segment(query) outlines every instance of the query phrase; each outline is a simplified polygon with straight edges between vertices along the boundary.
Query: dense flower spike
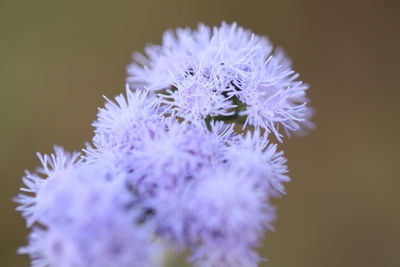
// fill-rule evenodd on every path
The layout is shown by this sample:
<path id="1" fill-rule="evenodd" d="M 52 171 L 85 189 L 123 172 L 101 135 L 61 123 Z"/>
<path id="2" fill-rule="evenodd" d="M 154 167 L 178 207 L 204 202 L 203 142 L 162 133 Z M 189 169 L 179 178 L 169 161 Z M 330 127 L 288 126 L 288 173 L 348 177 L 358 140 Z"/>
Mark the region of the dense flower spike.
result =
<path id="1" fill-rule="evenodd" d="M 133 88 L 143 87 L 156 91 L 165 91 L 160 95 L 163 103 L 173 107 L 170 111 L 185 119 L 216 117 L 226 120 L 232 117 L 243 116 L 245 120 L 244 126 L 249 125 L 262 128 L 274 133 L 280 141 L 283 135 L 279 132 L 280 125 L 286 133 L 300 131 L 302 126 L 313 127 L 309 121 L 312 111 L 309 107 L 306 95 L 307 85 L 296 79 L 300 76 L 292 70 L 290 61 L 280 49 L 274 49 L 266 37 L 254 35 L 251 31 L 238 27 L 235 23 L 231 25 L 224 23 L 219 27 L 209 28 L 201 24 L 195 32 L 188 29 L 179 29 L 174 32 L 168 30 L 164 35 L 162 45 L 151 45 L 146 48 L 146 56 L 137 53 L 133 56 L 135 60 L 128 68 L 129 76 L 127 80 Z"/>
<path id="2" fill-rule="evenodd" d="M 191 254 L 188 261 L 199 267 L 256 267 L 263 260 L 254 249 L 260 246 L 265 230 L 272 230 L 276 214 L 270 200 L 285 193 L 284 183 L 289 181 L 285 157 L 269 139 L 271 132 L 281 142 L 284 133 L 298 132 L 313 125 L 310 120 L 312 113 L 306 94 L 308 86 L 297 80 L 299 75 L 292 70 L 290 61 L 280 49 L 274 49 L 266 37 L 258 36 L 234 24 L 222 23 L 221 27 L 210 28 L 200 24 L 197 30 L 181 29 L 165 32 L 162 46 L 153 45 L 146 48 L 146 55 L 135 54 L 135 61 L 130 65 L 126 93 L 107 101 L 104 107 L 99 109 L 92 141 L 86 145 L 82 153 L 68 153 L 56 146 L 54 155 L 39 155 L 42 165 L 35 173 L 25 172 L 23 193 L 17 196 L 18 207 L 32 231 L 29 237 L 29 244 L 18 251 L 30 256 L 34 267 L 76 267 L 91 266 L 142 267 L 162 266 L 163 251 L 167 248 L 177 251 L 189 250 Z"/>

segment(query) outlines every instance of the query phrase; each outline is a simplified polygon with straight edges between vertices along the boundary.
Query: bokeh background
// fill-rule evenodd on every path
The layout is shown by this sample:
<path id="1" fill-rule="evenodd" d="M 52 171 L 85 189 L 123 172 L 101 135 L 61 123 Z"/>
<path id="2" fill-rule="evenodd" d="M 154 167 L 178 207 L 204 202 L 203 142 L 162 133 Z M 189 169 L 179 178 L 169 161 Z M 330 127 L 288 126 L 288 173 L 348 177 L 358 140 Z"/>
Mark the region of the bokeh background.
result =
<path id="1" fill-rule="evenodd" d="M 279 216 L 274 233 L 268 233 L 261 253 L 270 260 L 261 266 L 298 267 L 396 267 L 400 266 L 400 190 L 399 117 L 400 1 L 301 0 L 229 1 L 153 1 L 53 1 L 11 1 L 0 0 L 0 227 L 0 267 L 29 266 L 28 257 L 15 255 L 16 248 L 26 243 L 27 229 L 10 199 L 18 193 L 24 169 L 32 169 L 39 164 L 34 152 L 50 152 L 53 144 L 60 144 L 71 150 L 79 150 L 92 136 L 91 122 L 95 119 L 97 107 L 103 104 L 102 94 L 112 97 L 124 90 L 125 68 L 130 61 L 132 51 L 142 51 L 147 42 L 159 43 L 164 29 L 186 26 L 195 27 L 199 21 L 211 25 L 218 25 L 222 20 L 233 21 L 260 34 L 269 36 L 273 43 L 283 47 L 294 61 L 294 67 L 311 86 L 309 93 L 317 113 L 315 120 L 318 128 L 306 137 L 289 139 L 280 147 L 286 151 L 293 181 L 287 185 L 288 196 L 274 202 L 279 206 Z M 171 266 L 184 266 L 175 261 Z"/>

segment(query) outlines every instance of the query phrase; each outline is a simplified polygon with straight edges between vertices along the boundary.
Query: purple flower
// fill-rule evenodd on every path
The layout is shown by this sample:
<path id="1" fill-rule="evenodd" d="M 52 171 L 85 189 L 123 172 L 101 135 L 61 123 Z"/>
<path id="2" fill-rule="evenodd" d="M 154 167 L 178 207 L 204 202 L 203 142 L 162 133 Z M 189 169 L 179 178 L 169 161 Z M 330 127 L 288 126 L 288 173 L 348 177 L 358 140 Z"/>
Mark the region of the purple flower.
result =
<path id="1" fill-rule="evenodd" d="M 51 156 L 38 154 L 43 166 L 35 173 L 25 172 L 23 192 L 16 199 L 28 226 L 32 228 L 28 245 L 18 251 L 30 255 L 34 267 L 129 266 L 162 266 L 162 255 L 166 248 L 177 251 L 190 250 L 189 262 L 201 267 L 255 267 L 264 259 L 255 251 L 267 230 L 272 230 L 276 214 L 270 200 L 285 193 L 284 183 L 290 181 L 285 157 L 269 139 L 271 132 L 282 142 L 282 131 L 288 135 L 313 125 L 309 120 L 312 113 L 306 94 L 307 86 L 298 80 L 298 75 L 292 70 L 290 61 L 280 49 L 274 49 L 266 37 L 258 36 L 234 24 L 223 23 L 220 27 L 209 28 L 201 24 L 197 30 L 181 29 L 165 32 L 162 46 L 150 46 L 146 48 L 146 56 L 137 53 L 130 68 L 126 93 L 107 101 L 94 122 L 94 137 L 81 153 L 68 153 L 57 147 Z"/>
<path id="2" fill-rule="evenodd" d="M 151 227 L 134 223 L 138 216 L 137 212 L 131 203 L 135 203 L 135 197 L 130 193 L 125 185 L 125 174 L 116 172 L 112 174 L 113 179 L 107 178 L 111 173 L 102 172 L 103 168 L 96 164 L 81 162 L 73 168 L 65 168 L 70 165 L 65 159 L 73 159 L 72 155 L 64 154 L 61 150 L 57 150 L 56 155 L 52 157 L 52 166 L 58 171 L 48 170 L 52 174 L 43 180 L 31 202 L 33 203 L 29 208 L 37 222 L 30 236 L 29 245 L 20 249 L 19 252 L 29 254 L 32 259 L 33 266 L 63 266 L 67 267 L 92 266 L 158 266 L 157 259 L 160 249 L 156 243 Z M 54 164 L 64 164 L 64 168 Z M 49 163 L 44 160 L 44 166 Z"/>
<path id="3" fill-rule="evenodd" d="M 216 117 L 242 116 L 246 119 L 244 126 L 249 125 L 262 128 L 275 134 L 280 141 L 282 137 L 279 126 L 287 133 L 299 131 L 304 127 L 313 127 L 309 121 L 312 111 L 308 105 L 309 101 L 306 96 L 307 85 L 297 80 L 299 75 L 292 70 L 291 62 L 284 54 L 281 49 L 274 49 L 266 37 L 256 35 L 234 24 L 222 23 L 220 27 L 210 28 L 200 24 L 197 30 L 193 31 L 189 29 L 178 29 L 174 32 L 168 30 L 164 35 L 162 45 L 151 45 L 146 48 L 146 56 L 136 53 L 134 57 L 134 61 L 128 68 L 128 81 L 132 88 L 143 87 L 153 91 L 165 90 L 160 96 L 163 103 L 170 106 L 169 112 L 185 119 L 203 119 L 209 116 Z"/>
<path id="4" fill-rule="evenodd" d="M 240 135 L 238 140 L 236 142 L 229 146 L 224 156 L 229 165 L 229 167 L 245 177 L 251 177 L 256 180 L 259 185 L 263 187 L 267 191 L 269 196 L 275 197 L 285 193 L 283 182 L 290 182 L 290 179 L 287 175 L 288 169 L 286 164 L 287 160 L 283 155 L 283 151 L 277 151 L 277 145 L 270 143 L 267 137 L 256 130 L 252 133 L 248 133 L 245 135 Z"/>
<path id="5" fill-rule="evenodd" d="M 42 167 L 38 168 L 37 173 L 32 173 L 27 170 L 24 178 L 23 176 L 23 181 L 26 187 L 20 190 L 26 193 L 18 195 L 14 200 L 21 205 L 16 209 L 21 211 L 27 222 L 27 226 L 32 226 L 36 222 L 41 221 L 45 218 L 47 205 L 49 204 L 48 195 L 52 193 L 52 185 L 54 180 L 56 180 L 65 173 L 81 164 L 80 155 L 79 153 L 67 153 L 60 147 L 55 147 L 55 153 L 50 155 L 42 155 L 38 152 L 38 156 L 42 164 Z"/>
<path id="6" fill-rule="evenodd" d="M 212 169 L 204 170 L 196 180 L 185 193 L 183 200 L 185 216 L 188 220 L 185 234 L 191 247 L 194 247 L 190 260 L 195 262 L 197 266 L 224 266 L 228 267 L 243 266 L 256 266 L 261 259 L 253 250 L 259 243 L 266 229 L 273 229 L 271 224 L 275 217 L 274 209 L 268 202 L 268 192 L 258 184 L 257 180 L 252 177 L 247 177 L 226 166 L 217 166 Z"/>

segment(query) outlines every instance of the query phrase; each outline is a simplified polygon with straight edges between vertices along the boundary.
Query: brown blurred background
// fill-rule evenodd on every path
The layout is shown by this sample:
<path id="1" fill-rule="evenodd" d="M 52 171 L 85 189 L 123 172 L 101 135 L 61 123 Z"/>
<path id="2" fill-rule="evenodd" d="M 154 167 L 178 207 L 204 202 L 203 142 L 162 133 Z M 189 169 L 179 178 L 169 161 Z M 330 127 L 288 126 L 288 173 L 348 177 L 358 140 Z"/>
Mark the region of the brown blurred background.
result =
<path id="1" fill-rule="evenodd" d="M 195 27 L 199 21 L 214 26 L 224 20 L 233 21 L 260 34 L 269 36 L 273 43 L 284 47 L 304 81 L 311 84 L 310 96 L 317 111 L 315 119 L 318 128 L 305 138 L 292 138 L 280 147 L 286 151 L 293 181 L 287 185 L 288 195 L 276 202 L 279 207 L 279 219 L 276 224 L 276 232 L 268 234 L 262 254 L 270 260 L 264 266 L 295 267 L 377 267 L 400 267 L 400 196 L 399 115 L 400 5 L 398 1 L 293 0 L 247 1 L 78 1 L 0 1 L 0 217 L 0 267 L 29 266 L 28 257 L 16 255 L 15 250 L 26 243 L 27 230 L 11 199 L 18 191 L 24 169 L 32 169 L 39 164 L 34 152 L 50 152 L 53 144 L 60 144 L 71 150 L 79 150 L 92 136 L 91 122 L 96 118 L 96 108 L 103 104 L 102 95 L 113 96 L 124 90 L 125 67 L 130 61 L 132 51 L 142 51 L 147 42 L 159 43 L 163 30 L 184 26 Z"/>

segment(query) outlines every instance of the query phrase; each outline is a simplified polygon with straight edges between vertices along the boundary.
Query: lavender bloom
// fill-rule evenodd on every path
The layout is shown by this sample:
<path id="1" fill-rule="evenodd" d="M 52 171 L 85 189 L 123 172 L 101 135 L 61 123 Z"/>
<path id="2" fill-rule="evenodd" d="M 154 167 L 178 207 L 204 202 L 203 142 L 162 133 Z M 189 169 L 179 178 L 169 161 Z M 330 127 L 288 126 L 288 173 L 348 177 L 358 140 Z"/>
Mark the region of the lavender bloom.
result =
<path id="1" fill-rule="evenodd" d="M 309 101 L 306 96 L 307 85 L 297 80 L 299 75 L 292 70 L 290 61 L 279 48 L 275 50 L 266 37 L 254 35 L 251 31 L 246 30 L 234 24 L 230 25 L 223 23 L 220 27 L 209 28 L 201 24 L 197 30 L 193 32 L 189 29 L 179 29 L 174 32 L 168 31 L 164 34 L 162 46 L 152 45 L 145 48 L 146 56 L 137 53 L 133 56 L 135 60 L 128 68 L 129 76 L 127 80 L 133 88 L 138 87 L 144 87 L 150 90 L 167 90 L 161 95 L 163 103 L 172 107 L 170 111 L 180 117 L 187 119 L 197 118 L 218 117 L 244 116 L 245 120 L 244 126 L 249 125 L 263 128 L 274 133 L 280 141 L 282 136 L 279 130 L 280 125 L 287 134 L 301 130 L 302 126 L 313 127 L 309 121 L 312 111 L 307 105 Z"/>
<path id="2" fill-rule="evenodd" d="M 94 126 L 94 137 L 81 153 L 68 153 L 57 147 L 51 156 L 38 154 L 43 166 L 35 173 L 27 172 L 23 180 L 26 186 L 16 200 L 28 226 L 33 228 L 29 238 L 29 244 L 18 251 L 30 255 L 33 267 L 128 266 L 161 266 L 162 253 L 168 244 L 170 249 L 178 251 L 187 250 L 192 253 L 188 261 L 199 267 L 252 267 L 264 260 L 254 250 L 260 243 L 266 230 L 273 230 L 272 224 L 276 217 L 275 207 L 270 204 L 270 199 L 285 194 L 284 183 L 289 181 L 285 157 L 269 139 L 271 132 L 282 142 L 282 131 L 288 134 L 313 126 L 309 120 L 312 113 L 305 93 L 308 86 L 297 80 L 298 76 L 291 68 L 291 62 L 279 48 L 274 50 L 266 37 L 258 36 L 234 24 L 222 23 L 221 27 L 209 28 L 201 24 L 197 30 L 181 29 L 165 32 L 162 46 L 150 46 L 146 48 L 146 56 L 135 54 L 135 61 L 130 66 L 126 93 L 107 101 L 104 107 L 100 108 Z"/>
<path id="3" fill-rule="evenodd" d="M 148 124 L 161 119 L 160 110 L 158 107 L 159 104 L 156 98 L 148 95 L 148 92 L 144 91 L 131 92 L 127 87 L 126 96 L 122 95 L 117 96 L 114 101 L 107 99 L 107 102 L 104 108 L 100 108 L 98 114 L 98 119 L 92 124 L 95 128 L 95 138 L 98 142 L 101 137 L 103 143 L 110 147 L 114 147 L 121 150 L 129 149 L 130 147 L 136 139 L 140 138 L 141 131 Z"/>
<path id="4" fill-rule="evenodd" d="M 203 170 L 201 177 L 192 184 L 184 196 L 185 214 L 190 220 L 187 225 L 186 234 L 189 241 L 194 248 L 192 256 L 190 260 L 195 262 L 197 266 L 224 266 L 228 267 L 241 266 L 256 266 L 261 259 L 252 249 L 258 245 L 263 234 L 266 229 L 272 229 L 271 224 L 275 217 L 274 209 L 268 202 L 268 192 L 262 187 L 258 185 L 257 180 L 252 177 L 247 177 L 226 166 L 217 166 L 213 169 Z"/>
<path id="5" fill-rule="evenodd" d="M 115 98 L 115 102 L 109 100 L 104 108 L 99 110 L 98 120 L 92 124 L 96 127 L 95 131 L 94 144 L 86 149 L 86 160 L 90 162 L 102 161 L 109 165 L 110 169 L 119 169 L 127 174 L 129 181 L 140 191 L 150 191 L 155 188 L 169 188 L 178 186 L 183 181 L 188 179 L 200 169 L 209 166 L 211 162 L 221 160 L 225 144 L 235 139 L 233 125 L 227 125 L 221 122 L 210 122 L 210 131 L 204 122 L 195 121 L 191 123 L 179 122 L 173 117 L 163 117 L 153 97 L 139 90 L 133 92 L 128 90 L 125 98 L 122 94 Z"/>
<path id="6" fill-rule="evenodd" d="M 233 126 L 220 122 L 210 122 L 210 131 L 204 122 L 196 121 L 188 122 L 178 122 L 175 118 L 156 116 L 153 109 L 147 110 L 145 98 L 139 98 L 143 93 L 139 90 L 135 92 L 127 92 L 126 98 L 118 96 L 114 102 L 109 101 L 104 109 L 100 109 L 99 118 L 95 123 L 97 135 L 113 133 L 112 137 L 99 139 L 88 158 L 103 159 L 101 153 L 109 153 L 105 146 L 116 152 L 110 159 L 114 158 L 113 169 L 120 167 L 127 175 L 128 181 L 140 200 L 138 204 L 145 213 L 142 217 L 156 228 L 157 234 L 169 241 L 175 248 L 182 249 L 212 240 L 213 236 L 219 229 L 208 226 L 210 214 L 217 216 L 217 221 L 226 224 L 229 219 L 239 219 L 243 221 L 232 232 L 225 233 L 226 243 L 237 243 L 229 238 L 239 239 L 238 233 L 242 233 L 243 254 L 253 255 L 248 261 L 258 262 L 260 260 L 250 249 L 256 245 L 265 229 L 270 229 L 274 216 L 272 207 L 264 202 L 283 190 L 282 182 L 288 181 L 286 165 L 281 152 L 276 152 L 276 146 L 268 144 L 267 138 L 258 132 L 241 137 L 234 134 Z M 229 202 L 229 197 L 222 194 L 232 186 L 232 198 L 236 198 L 238 202 L 250 203 L 244 205 L 256 205 L 256 210 L 243 209 L 243 205 Z M 149 116 L 151 123 L 143 123 L 136 113 L 129 111 L 140 109 L 140 114 L 144 112 Z M 215 264 L 224 264 L 225 259 L 221 258 L 226 251 L 218 251 L 222 254 L 214 259 Z M 215 195 L 210 198 L 200 196 L 214 187 Z M 208 202 L 224 207 L 219 210 L 210 210 Z M 229 216 L 223 212 L 230 205 L 229 210 L 238 215 Z M 113 125 L 100 122 L 108 117 L 112 118 Z M 228 264 L 232 266 L 240 266 L 237 258 Z M 204 256 L 195 256 L 197 262 L 205 261 Z M 251 215 L 239 216 L 243 213 L 251 210 Z M 224 178 L 224 174 L 231 175 L 232 179 Z M 252 226 L 245 232 L 246 223 Z M 204 205 L 204 214 L 198 213 Z M 199 236 L 200 232 L 205 233 L 209 236 Z M 246 257 L 242 254 L 240 258 L 244 261 Z M 198 207 L 190 206 L 193 201 Z M 199 193 L 199 199 L 194 197 Z M 245 241 L 251 236 L 251 240 Z M 244 194 L 240 194 L 241 189 Z"/>
<path id="7" fill-rule="evenodd" d="M 132 163 L 129 159 L 131 155 L 132 150 L 140 146 L 143 135 L 152 135 L 156 132 L 151 128 L 161 123 L 163 118 L 157 100 L 146 91 L 133 91 L 126 89 L 126 95 L 121 94 L 117 96 L 114 101 L 108 99 L 104 108 L 99 108 L 98 117 L 92 124 L 95 128 L 95 135 L 90 145 L 90 142 L 84 150 L 85 154 L 84 157 L 86 161 L 94 163 L 99 162 L 103 162 L 103 167 L 112 171 L 116 169 L 129 173 L 133 171 Z"/>
<path id="8" fill-rule="evenodd" d="M 272 223 L 275 218 L 274 208 L 268 202 L 269 198 L 283 191 L 282 182 L 288 181 L 286 166 L 282 153 L 276 151 L 276 146 L 270 145 L 264 138 L 257 142 L 255 140 L 259 135 L 247 135 L 244 139 L 243 144 L 230 142 L 222 156 L 223 161 L 216 161 L 192 174 L 191 180 L 176 189 L 161 191 L 158 195 L 147 200 L 147 204 L 155 210 L 154 222 L 159 234 L 174 244 L 178 249 L 189 248 L 193 250 L 193 254 L 190 260 L 201 266 L 256 266 L 261 259 L 252 249 L 259 244 L 265 230 L 273 230 Z"/>
<path id="9" fill-rule="evenodd" d="M 55 147 L 55 153 L 50 155 L 42 155 L 38 152 L 38 156 L 42 164 L 42 168 L 38 168 L 37 173 L 32 173 L 27 170 L 24 178 L 23 176 L 23 181 L 26 187 L 20 190 L 26 193 L 18 195 L 19 196 L 14 200 L 21 205 L 16 209 L 21 211 L 26 220 L 29 227 L 33 225 L 33 223 L 47 220 L 47 216 L 51 216 L 53 214 L 47 214 L 46 209 L 49 204 L 48 195 L 52 193 L 52 184 L 57 182 L 57 177 L 79 165 L 81 162 L 79 153 L 67 153 L 60 147 Z"/>
<path id="10" fill-rule="evenodd" d="M 234 169 L 237 173 L 241 173 L 245 177 L 251 177 L 256 180 L 258 184 L 267 190 L 269 195 L 275 197 L 285 193 L 284 187 L 283 183 L 290 181 L 290 178 L 285 174 L 289 171 L 286 165 L 287 160 L 283 155 L 283 151 L 277 151 L 277 145 L 269 143 L 268 139 L 265 135 L 261 135 L 260 131 L 255 130 L 253 133 L 249 133 L 240 136 L 240 139 L 227 148 L 227 150 L 224 156 L 230 166 L 229 168 Z"/>
<path id="11" fill-rule="evenodd" d="M 52 157 L 52 164 L 58 170 L 44 180 L 40 180 L 42 184 L 36 189 L 36 194 L 29 203 L 32 204 L 25 209 L 31 209 L 30 214 L 37 214 L 36 226 L 30 236 L 30 242 L 28 246 L 20 249 L 19 253 L 26 253 L 31 256 L 33 266 L 63 266 L 67 267 L 92 266 L 104 267 L 109 266 L 157 266 L 156 260 L 159 249 L 153 239 L 151 228 L 133 223 L 137 217 L 137 212 L 131 207 L 135 199 L 125 186 L 125 174 L 112 173 L 113 179 L 108 178 L 109 173 L 98 171 L 105 169 L 100 166 L 88 163 L 82 163 L 74 168 L 61 168 L 53 162 L 70 166 L 65 162 L 66 158 L 75 159 L 58 149 Z M 44 160 L 44 168 L 47 168 L 48 162 Z"/>
<path id="12" fill-rule="evenodd" d="M 32 259 L 32 266 L 37 267 L 59 266 L 64 267 L 76 267 L 97 266 L 101 267 L 116 266 L 142 266 L 147 267 L 154 266 L 158 266 L 161 259 L 159 255 L 160 249 L 152 238 L 152 232 L 143 227 L 133 225 L 131 221 L 126 219 L 124 214 L 119 214 L 111 209 L 106 209 L 95 215 L 86 216 L 85 214 L 80 214 L 80 218 L 75 218 L 79 223 L 68 225 L 62 225 L 52 224 L 46 229 L 38 228 L 34 228 L 29 237 L 29 245 L 19 249 L 19 253 L 29 254 Z M 93 208 L 101 209 L 96 206 Z"/>

